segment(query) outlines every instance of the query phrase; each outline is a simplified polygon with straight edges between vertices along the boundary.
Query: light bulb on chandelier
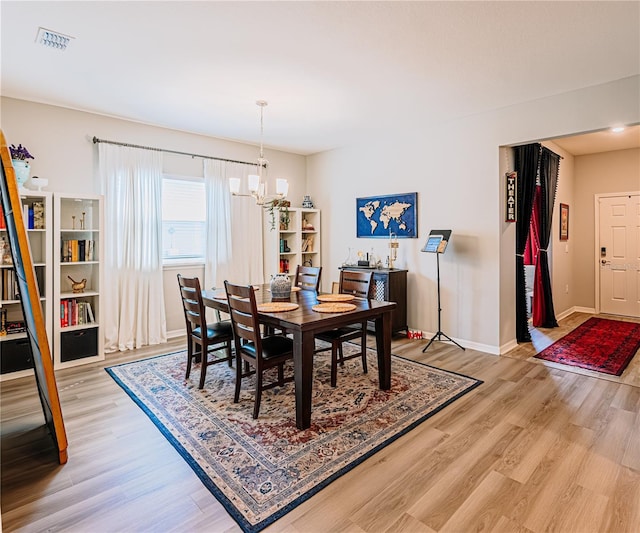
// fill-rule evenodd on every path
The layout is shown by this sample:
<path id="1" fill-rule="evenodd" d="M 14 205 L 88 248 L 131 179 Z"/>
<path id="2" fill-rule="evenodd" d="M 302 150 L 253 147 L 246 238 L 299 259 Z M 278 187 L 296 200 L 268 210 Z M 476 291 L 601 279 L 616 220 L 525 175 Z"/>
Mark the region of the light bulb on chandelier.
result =
<path id="1" fill-rule="evenodd" d="M 235 196 L 250 196 L 255 198 L 257 205 L 266 207 L 270 207 L 275 201 L 285 199 L 288 193 L 288 183 L 286 179 L 276 179 L 276 194 L 268 197 L 267 184 L 266 180 L 269 162 L 264 156 L 263 145 L 263 115 L 264 107 L 269 104 L 263 100 L 259 100 L 255 103 L 260 107 L 260 153 L 256 164 L 258 173 L 248 175 L 248 188 L 249 194 L 240 194 L 241 180 L 238 178 L 229 178 L 229 185 L 231 194 Z"/>

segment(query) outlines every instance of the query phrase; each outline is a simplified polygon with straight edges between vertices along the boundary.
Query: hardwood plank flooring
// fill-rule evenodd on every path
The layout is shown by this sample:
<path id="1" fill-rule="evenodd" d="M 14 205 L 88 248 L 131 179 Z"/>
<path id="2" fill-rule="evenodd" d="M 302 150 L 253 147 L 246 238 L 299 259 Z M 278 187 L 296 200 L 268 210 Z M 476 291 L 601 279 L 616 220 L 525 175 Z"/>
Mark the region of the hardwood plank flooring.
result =
<path id="1" fill-rule="evenodd" d="M 561 321 L 559 329 L 533 331 L 534 343 L 524 344 L 501 357 L 437 342 L 422 354 L 425 341 L 394 338 L 393 353 L 484 380 L 484 384 L 409 432 L 270 526 L 266 531 L 288 533 L 325 532 L 405 532 L 420 533 L 486 531 L 533 533 L 555 531 L 634 533 L 640 531 L 640 360 L 637 356 L 620 378 L 538 361 L 533 355 L 583 322 L 591 315 L 576 313 Z M 104 367 L 184 348 L 183 338 L 166 345 L 109 356 L 106 362 L 56 372 L 69 441 L 69 464 L 58 466 L 51 441 L 46 433 L 33 377 L 1 383 L 0 421 L 2 526 L 4 531 L 60 531 L 85 532 L 165 531 L 232 532 L 240 529 L 151 422 L 104 371 Z"/>

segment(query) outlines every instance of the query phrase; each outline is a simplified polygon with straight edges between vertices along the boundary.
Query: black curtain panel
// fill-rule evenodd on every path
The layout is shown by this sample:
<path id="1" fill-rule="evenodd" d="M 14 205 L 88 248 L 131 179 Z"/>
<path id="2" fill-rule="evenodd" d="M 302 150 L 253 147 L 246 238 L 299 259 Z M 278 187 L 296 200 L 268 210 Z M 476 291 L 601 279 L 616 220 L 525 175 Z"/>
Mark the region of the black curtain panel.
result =
<path id="1" fill-rule="evenodd" d="M 551 328 L 558 326 L 554 310 L 547 249 L 549 245 L 552 228 L 552 220 L 555 201 L 558 177 L 560 156 L 545 147 L 542 147 L 540 157 L 541 216 L 539 218 L 539 229 L 540 247 L 537 258 L 536 275 L 534 296 L 533 325 L 537 327 Z"/>
<path id="2" fill-rule="evenodd" d="M 516 233 L 516 336 L 517 342 L 530 342 L 531 338 L 528 327 L 525 283 L 524 252 L 528 236 L 536 187 L 536 179 L 539 165 L 541 145 L 537 143 L 514 147 L 514 154 L 515 170 L 517 174 L 517 210 Z"/>

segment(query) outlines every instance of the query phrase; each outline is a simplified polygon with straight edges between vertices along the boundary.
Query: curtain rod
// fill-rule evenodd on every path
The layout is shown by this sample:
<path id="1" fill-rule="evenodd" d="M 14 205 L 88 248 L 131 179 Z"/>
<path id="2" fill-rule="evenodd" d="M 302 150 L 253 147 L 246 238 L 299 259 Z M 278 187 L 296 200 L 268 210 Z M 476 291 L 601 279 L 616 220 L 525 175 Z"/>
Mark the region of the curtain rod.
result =
<path id="1" fill-rule="evenodd" d="M 121 146 L 141 149 L 153 151 L 158 151 L 162 152 L 188 156 L 234 163 L 244 164 L 254 166 L 258 165 L 255 163 L 229 159 L 199 154 L 185 152 L 154 147 L 145 146 L 100 139 L 94 136 L 93 141 L 94 144 L 103 143 Z"/>

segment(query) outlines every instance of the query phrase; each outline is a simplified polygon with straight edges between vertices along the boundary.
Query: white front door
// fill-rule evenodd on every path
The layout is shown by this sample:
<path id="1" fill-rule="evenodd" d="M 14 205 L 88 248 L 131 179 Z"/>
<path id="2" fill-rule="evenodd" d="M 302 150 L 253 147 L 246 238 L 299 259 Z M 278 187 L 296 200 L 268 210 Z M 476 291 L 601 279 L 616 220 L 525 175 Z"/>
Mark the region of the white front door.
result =
<path id="1" fill-rule="evenodd" d="M 635 317 L 640 317 L 640 193 L 616 197 L 599 197 L 599 242 L 600 312 Z"/>

